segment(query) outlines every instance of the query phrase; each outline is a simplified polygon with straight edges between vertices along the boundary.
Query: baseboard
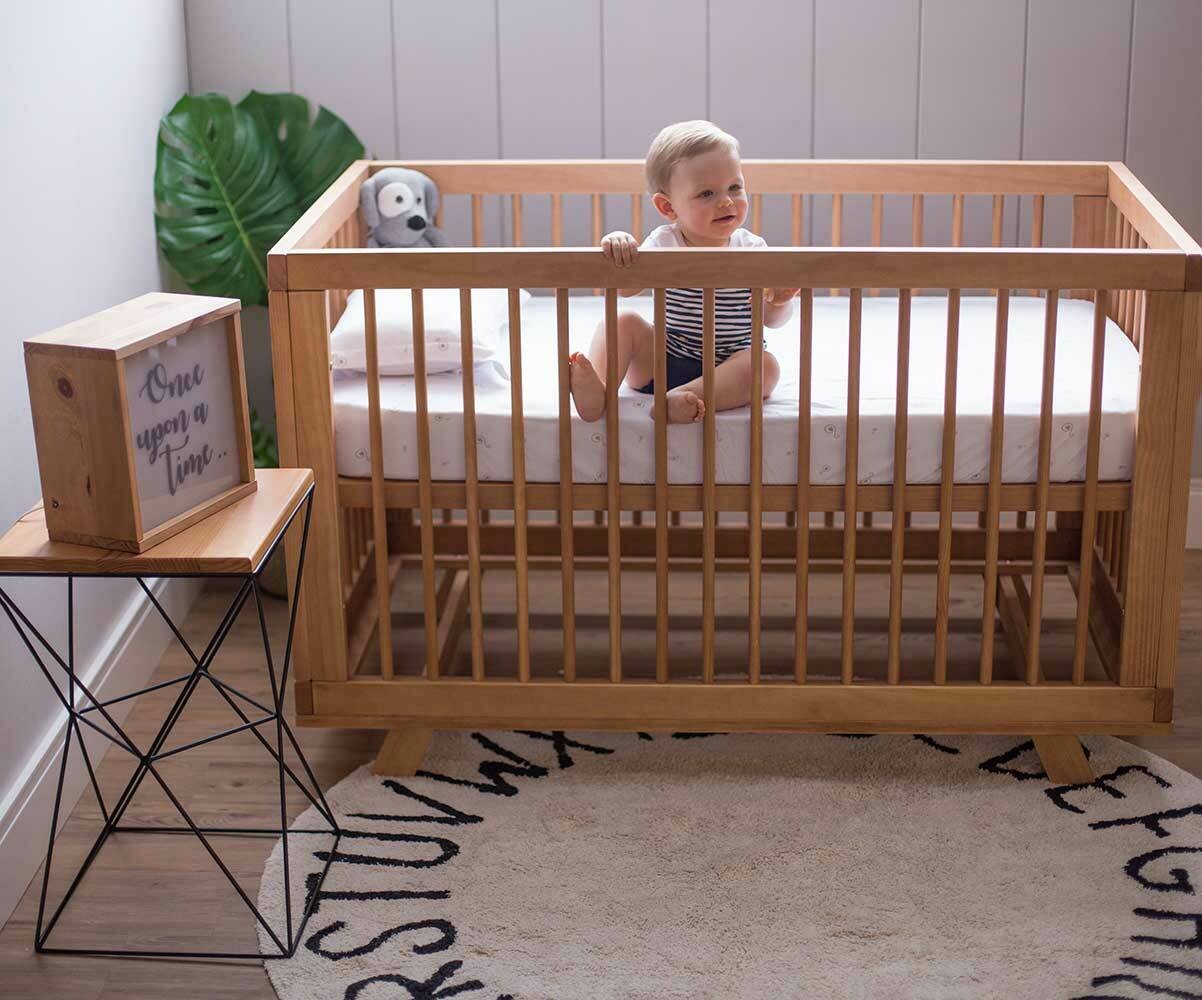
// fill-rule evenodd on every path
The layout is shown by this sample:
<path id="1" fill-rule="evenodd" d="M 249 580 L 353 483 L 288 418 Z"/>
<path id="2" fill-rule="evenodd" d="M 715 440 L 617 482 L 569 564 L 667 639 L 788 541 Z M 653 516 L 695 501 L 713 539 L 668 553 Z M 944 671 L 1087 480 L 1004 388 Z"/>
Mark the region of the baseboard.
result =
<path id="1" fill-rule="evenodd" d="M 1191 480 L 1187 524 L 1186 549 L 1197 549 L 1202 548 L 1202 478 L 1195 478 Z"/>
<path id="2" fill-rule="evenodd" d="M 9 793 L 0 803 L 0 926 L 8 919 L 43 860 L 53 806 L 67 719 L 65 711 L 60 713 Z M 98 698 L 113 697 L 147 684 L 172 636 L 168 628 L 139 590 L 133 595 L 90 668 L 80 674 Z M 151 587 L 166 610 L 176 622 L 185 616 L 201 590 L 201 581 L 160 579 Z M 60 818 L 60 829 L 87 785 L 86 769 L 75 752 L 64 784 Z M 94 764 L 110 744 L 94 734 L 87 744 Z M 113 705 L 112 714 L 121 723 L 133 701 Z"/>

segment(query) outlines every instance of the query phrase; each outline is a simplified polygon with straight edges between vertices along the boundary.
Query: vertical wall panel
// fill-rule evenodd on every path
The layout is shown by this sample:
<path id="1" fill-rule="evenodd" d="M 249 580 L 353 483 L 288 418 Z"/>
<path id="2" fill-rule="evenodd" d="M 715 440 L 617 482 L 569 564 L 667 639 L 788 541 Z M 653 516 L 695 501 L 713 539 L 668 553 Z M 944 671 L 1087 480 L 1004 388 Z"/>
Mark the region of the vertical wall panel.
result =
<path id="1" fill-rule="evenodd" d="M 651 140 L 664 125 L 677 121 L 707 117 L 707 21 L 704 7 L 693 0 L 663 0 L 651 5 L 642 0 L 604 0 L 602 25 L 604 57 L 604 150 L 607 157 L 643 157 Z"/>
<path id="2" fill-rule="evenodd" d="M 392 63 L 393 51 L 390 36 L 391 12 L 389 0 L 342 0 L 334 17 L 326 0 L 289 0 L 293 90 L 309 99 L 313 105 L 325 105 L 350 125 L 373 158 L 392 158 L 396 151 L 396 125 L 394 116 Z"/>
<path id="3" fill-rule="evenodd" d="M 1024 159 L 1120 159 L 1124 156 L 1132 0 L 1031 0 L 1028 33 L 1023 153 Z M 1048 199 L 1044 241 L 1048 245 L 1068 245 L 1072 210 L 1065 199 Z M 1021 242 L 1030 241 L 1030 199 L 1024 197 L 1021 222 Z"/>
<path id="4" fill-rule="evenodd" d="M 224 93 L 237 102 L 248 90 L 283 91 L 291 88 L 288 41 L 287 0 L 264 0 L 254 3 L 246 3 L 239 0 L 187 0 L 185 9 L 190 91 L 195 94 L 210 92 Z"/>
<path id="5" fill-rule="evenodd" d="M 1202 130 L 1199 126 L 1199 110 L 1202 104 L 1202 6 L 1195 0 L 1137 0 L 1132 51 L 1130 114 L 1125 161 L 1173 215 L 1197 239 L 1202 241 Z M 1192 476 L 1202 476 L 1202 412 L 1196 422 Z"/>
<path id="6" fill-rule="evenodd" d="M 578 0 L 569 4 L 555 0 L 505 0 L 499 4 L 501 152 L 506 158 L 597 157 L 602 155 L 601 25 L 599 0 Z M 588 199 L 584 197 L 564 198 L 564 240 L 569 245 L 591 244 Z M 550 244 L 549 199 L 530 198 L 525 218 L 524 234 L 527 244 Z"/>
<path id="7" fill-rule="evenodd" d="M 397 157 L 402 159 L 473 158 L 496 158 L 501 154 L 497 81 L 497 6 L 495 0 L 441 0 L 433 5 L 393 2 L 393 38 L 396 84 Z M 452 245 L 471 246 L 470 202 L 466 197 L 450 199 L 445 206 L 445 227 Z M 495 245 L 501 241 L 502 206 L 495 197 L 485 202 L 485 242 Z"/>
<path id="8" fill-rule="evenodd" d="M 776 0 L 710 0 L 709 63 L 709 114 L 712 119 L 739 139 L 745 157 L 811 157 L 813 29 L 813 0 L 800 0 L 783 4 Z M 791 243 L 791 207 L 788 197 L 766 196 L 764 206 L 762 235 L 774 246 Z M 771 25 L 771 30 L 731 30 L 731 25 Z"/>
<path id="9" fill-rule="evenodd" d="M 1132 51 L 1130 117 L 1125 158 L 1128 164 L 1194 238 L 1202 241 L 1202 128 L 1199 123 L 1199 111 L 1202 107 L 1202 6 L 1195 0 L 1137 0 Z"/>
<path id="10" fill-rule="evenodd" d="M 816 0 L 815 33 L 814 155 L 821 158 L 914 157 L 917 112 L 919 0 L 898 0 L 884 5 L 874 0 Z M 844 199 L 844 245 L 865 245 L 871 242 L 871 199 L 860 196 Z M 891 200 L 886 207 L 884 237 L 887 243 L 909 243 L 910 226 L 909 208 Z M 813 239 L 817 245 L 830 242 L 830 199 L 815 197 Z"/>
<path id="11" fill-rule="evenodd" d="M 1026 0 L 923 0 L 917 150 L 919 158 L 1019 159 L 1021 151 L 1023 61 L 1026 21 Z M 992 205 L 989 197 L 966 199 L 964 245 L 988 246 L 992 235 Z M 949 241 L 951 231 L 951 198 L 927 198 L 925 218 L 926 233 L 931 240 Z M 1018 199 L 1009 199 L 1004 240 L 1014 240 Z"/>
<path id="12" fill-rule="evenodd" d="M 709 114 L 707 106 L 707 20 L 704 7 L 693 0 L 665 0 L 651 5 L 642 0 L 604 0 L 602 5 L 603 61 L 603 146 L 606 157 L 643 157 L 659 129 L 673 122 L 704 118 Z M 607 197 L 605 225 L 607 229 L 630 229 L 630 199 Z M 645 232 L 664 222 L 646 198 L 644 202 L 643 227 Z"/>

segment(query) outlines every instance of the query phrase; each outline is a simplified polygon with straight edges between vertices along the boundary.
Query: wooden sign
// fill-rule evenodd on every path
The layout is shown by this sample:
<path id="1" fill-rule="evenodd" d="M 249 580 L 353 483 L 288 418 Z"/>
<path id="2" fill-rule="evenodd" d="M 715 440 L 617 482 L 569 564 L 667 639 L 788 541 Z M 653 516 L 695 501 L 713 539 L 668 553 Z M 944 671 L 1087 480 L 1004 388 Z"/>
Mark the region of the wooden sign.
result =
<path id="1" fill-rule="evenodd" d="M 48 532 L 51 539 L 141 552 L 256 489 L 249 428 L 238 300 L 163 293 L 150 293 L 25 342 L 25 358 Z"/>

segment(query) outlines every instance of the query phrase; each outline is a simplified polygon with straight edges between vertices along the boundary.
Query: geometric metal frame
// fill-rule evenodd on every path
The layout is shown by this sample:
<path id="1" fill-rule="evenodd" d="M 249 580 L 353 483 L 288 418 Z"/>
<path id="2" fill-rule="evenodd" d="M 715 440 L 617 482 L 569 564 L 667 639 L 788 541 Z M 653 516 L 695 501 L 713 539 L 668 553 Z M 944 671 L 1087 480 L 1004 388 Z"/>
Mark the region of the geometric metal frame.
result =
<path id="1" fill-rule="evenodd" d="M 166 573 L 147 576 L 130 573 L 0 573 L 0 577 L 31 575 L 65 577 L 67 589 L 67 650 L 64 658 L 49 643 L 1 586 L 0 604 L 69 716 L 53 807 L 33 945 L 37 953 L 129 957 L 262 960 L 293 957 L 343 834 L 283 713 L 283 707 L 310 525 L 313 489 L 311 484 L 274 538 L 261 560 L 249 573 Z M 179 835 L 194 834 L 278 949 L 278 953 L 263 953 L 59 947 L 47 944 L 50 935 L 82 880 L 109 838 L 122 833 Z M 100 702 L 75 673 L 74 586 L 76 577 L 134 578 L 193 663 L 192 669 L 182 675 Z M 252 828 L 202 827 L 196 824 L 156 767 L 158 762 L 243 731 L 250 732 L 277 763 L 280 807 L 279 827 Z M 73 743 L 78 747 L 105 823 L 54 912 L 46 920 L 46 901 L 64 784 Z M 282 934 L 272 928 L 209 841 L 216 836 L 270 836 L 282 839 L 285 918 Z M 198 656 L 145 581 L 162 577 L 241 579 L 241 585 L 203 651 Z M 214 675 L 209 669 L 240 612 L 253 596 L 272 690 L 271 705 L 265 705 Z M 263 607 L 259 576 L 303 508 L 304 512 L 302 537 L 283 659 L 277 672 Z M 196 689 L 207 681 L 239 718 L 241 724 L 165 751 L 166 742 Z M 110 714 L 109 706 L 178 684 L 180 691 L 147 749 L 139 748 Z M 333 835 L 334 841 L 315 887 L 306 887 L 308 900 L 295 927 L 287 839 L 296 834 Z M 111 809 L 105 804 L 80 726 L 87 726 L 136 759 L 137 766 Z M 184 826 L 131 826 L 120 821 L 147 775 L 157 783 L 182 818 Z M 329 830 L 288 830 L 286 778 L 301 791 L 329 826 Z M 284 758 L 285 737 L 313 787 L 311 791 Z M 35 640 L 67 677 L 65 692 L 38 649 Z M 274 742 L 259 730 L 274 723 Z M 111 728 L 111 732 L 92 719 L 98 714 Z"/>

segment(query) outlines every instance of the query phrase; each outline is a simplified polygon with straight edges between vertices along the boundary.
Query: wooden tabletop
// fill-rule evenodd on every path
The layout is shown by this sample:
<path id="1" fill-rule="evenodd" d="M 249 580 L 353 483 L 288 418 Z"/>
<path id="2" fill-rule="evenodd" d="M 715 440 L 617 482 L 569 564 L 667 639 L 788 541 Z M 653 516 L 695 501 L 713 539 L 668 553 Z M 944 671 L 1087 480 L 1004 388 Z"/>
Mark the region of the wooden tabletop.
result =
<path id="1" fill-rule="evenodd" d="M 0 540 L 0 573 L 28 575 L 48 574 L 109 575 L 170 575 L 247 574 L 256 568 L 285 522 L 314 480 L 310 469 L 257 469 L 258 490 L 140 554 L 54 541 L 48 539 L 43 508 L 40 504 L 21 518 Z"/>

